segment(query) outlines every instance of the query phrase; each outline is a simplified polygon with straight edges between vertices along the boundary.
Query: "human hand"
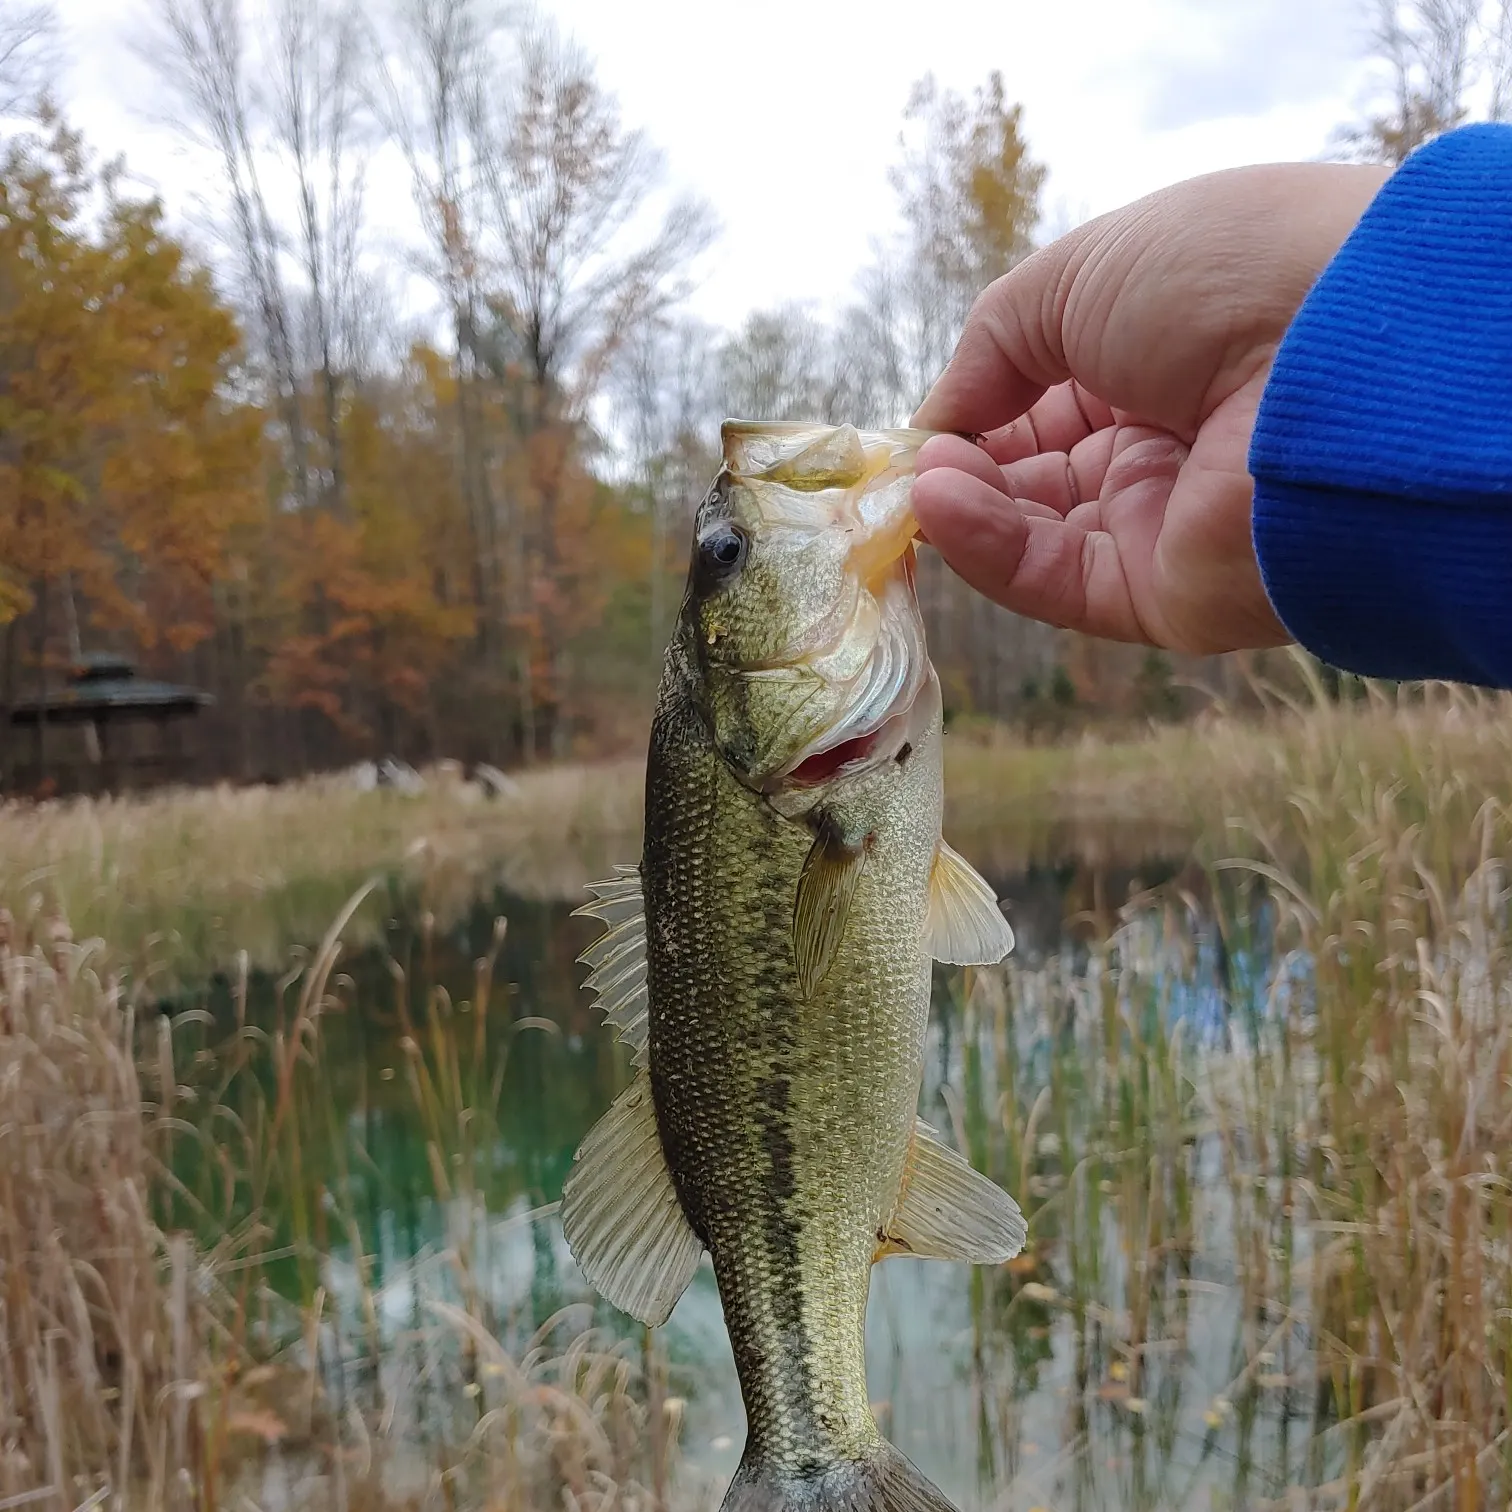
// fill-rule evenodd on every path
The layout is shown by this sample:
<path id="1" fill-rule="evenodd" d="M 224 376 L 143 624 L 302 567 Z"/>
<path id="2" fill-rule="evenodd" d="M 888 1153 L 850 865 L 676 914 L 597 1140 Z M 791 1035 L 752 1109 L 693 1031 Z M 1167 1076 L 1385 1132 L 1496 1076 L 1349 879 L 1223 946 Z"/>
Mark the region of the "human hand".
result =
<path id="1" fill-rule="evenodd" d="M 981 446 L 951 435 L 931 439 L 917 457 L 913 504 L 925 537 L 969 584 L 1017 613 L 1103 637 L 1201 653 L 1284 644 L 1288 638 L 1264 592 L 1251 538 L 1252 485 L 1246 459 L 1259 404 L 1280 341 L 1306 294 L 1387 179 L 1388 169 L 1360 165 L 1301 164 L 1238 169 L 1187 181 L 1089 223 L 1026 259 L 977 298 L 954 356 L 911 422 L 921 428 L 982 434 Z"/>

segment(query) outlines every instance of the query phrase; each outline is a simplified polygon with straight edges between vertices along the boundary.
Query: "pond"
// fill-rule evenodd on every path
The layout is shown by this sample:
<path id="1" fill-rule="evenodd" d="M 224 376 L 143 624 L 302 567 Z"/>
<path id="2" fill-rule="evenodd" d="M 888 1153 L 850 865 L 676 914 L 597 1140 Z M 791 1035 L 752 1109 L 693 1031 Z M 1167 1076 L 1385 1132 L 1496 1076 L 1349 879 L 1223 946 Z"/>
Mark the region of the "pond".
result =
<path id="1" fill-rule="evenodd" d="M 1276 957 L 1264 893 L 1219 909 L 1199 874 L 1158 856 L 1135 868 L 1067 862 L 993 877 L 1020 942 L 1008 971 L 937 970 L 922 1112 L 1018 1198 L 1033 1226 L 1025 1255 L 995 1270 L 893 1258 L 875 1269 L 867 1327 L 870 1395 L 884 1432 L 964 1508 L 1215 1508 L 1277 1499 L 1297 1480 L 1326 1478 L 1337 1456 L 1300 1306 L 1310 1236 L 1294 1218 L 1286 1161 L 1264 1137 L 1265 1095 L 1282 1047 L 1274 1029 L 1277 994 L 1306 988 L 1306 964 Z M 265 1224 L 256 1245 L 273 1291 L 306 1308 L 319 1298 L 321 1374 L 338 1414 L 355 1401 L 413 1445 L 456 1432 L 457 1387 L 487 1397 L 468 1348 L 437 1324 L 437 1304 L 465 1304 L 511 1352 L 592 1321 L 647 1367 L 677 1441 L 677 1486 L 693 1505 L 738 1462 L 745 1424 L 712 1274 L 706 1263 L 655 1340 L 592 1296 L 564 1245 L 554 1209 L 578 1142 L 631 1075 L 626 1053 L 599 1024 L 575 960 L 596 930 L 565 903 L 528 902 L 499 889 L 441 927 L 418 899 L 389 895 L 382 943 L 340 960 L 315 1031 L 299 1029 L 304 977 L 217 979 L 173 1033 L 179 1064 L 199 1067 L 199 1139 L 183 1139 L 172 1157 L 184 1194 L 171 1219 L 234 1234 L 255 1205 Z M 227 1039 L 271 1048 L 269 1059 L 225 1071 Z M 293 1063 L 305 1089 L 278 1115 L 278 1065 Z M 1301 1096 L 1306 1075 L 1291 1067 L 1288 1085 Z"/>

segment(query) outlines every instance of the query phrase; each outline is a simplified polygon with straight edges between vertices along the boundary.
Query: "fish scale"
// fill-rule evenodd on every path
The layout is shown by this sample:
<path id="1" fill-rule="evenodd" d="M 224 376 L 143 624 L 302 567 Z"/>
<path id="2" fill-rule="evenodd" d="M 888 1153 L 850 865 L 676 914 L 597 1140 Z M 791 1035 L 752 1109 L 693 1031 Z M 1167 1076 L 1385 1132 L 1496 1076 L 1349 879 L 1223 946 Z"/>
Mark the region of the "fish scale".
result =
<path id="1" fill-rule="evenodd" d="M 625 923 L 624 884 L 597 884 L 589 912 L 614 927 L 614 969 L 594 974 L 603 1009 L 645 1068 L 586 1140 L 563 1193 L 563 1230 L 586 1275 L 610 1300 L 651 1324 L 664 1321 L 705 1252 L 712 1261 L 747 1413 L 748 1439 L 726 1508 L 937 1512 L 951 1505 L 879 1434 L 866 1393 L 864 1330 L 871 1266 L 885 1252 L 996 1262 L 1015 1254 L 1026 1233 L 1017 1206 L 917 1121 L 932 960 L 996 961 L 1012 944 L 992 891 L 944 843 L 940 700 L 913 594 L 906 484 L 916 433 L 726 426 L 726 467 L 698 513 L 690 584 L 666 658 L 648 750 L 640 919 Z M 825 626 L 859 644 L 807 643 Z M 864 616 L 838 612 L 860 592 L 874 604 Z"/>

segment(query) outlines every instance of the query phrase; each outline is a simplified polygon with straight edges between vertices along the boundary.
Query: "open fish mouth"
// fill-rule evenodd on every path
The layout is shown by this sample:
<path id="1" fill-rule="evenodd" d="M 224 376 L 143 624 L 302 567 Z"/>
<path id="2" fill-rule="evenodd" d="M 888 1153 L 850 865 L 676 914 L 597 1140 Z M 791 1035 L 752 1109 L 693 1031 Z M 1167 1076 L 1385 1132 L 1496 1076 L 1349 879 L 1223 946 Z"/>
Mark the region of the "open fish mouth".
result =
<path id="1" fill-rule="evenodd" d="M 785 781 L 789 787 L 814 787 L 873 765 L 878 758 L 890 759 L 902 748 L 913 709 L 911 705 L 893 716 L 876 730 L 844 740 L 808 756 L 787 774 Z"/>

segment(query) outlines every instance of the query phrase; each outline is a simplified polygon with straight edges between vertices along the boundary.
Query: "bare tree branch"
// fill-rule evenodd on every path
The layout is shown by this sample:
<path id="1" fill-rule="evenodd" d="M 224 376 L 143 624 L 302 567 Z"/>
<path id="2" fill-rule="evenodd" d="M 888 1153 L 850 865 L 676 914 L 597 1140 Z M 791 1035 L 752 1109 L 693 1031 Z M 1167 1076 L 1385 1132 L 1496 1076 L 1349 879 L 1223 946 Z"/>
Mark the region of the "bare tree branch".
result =
<path id="1" fill-rule="evenodd" d="M 50 0 L 39 0 L 24 5 L 12 0 L 0 13 L 0 117 L 32 113 L 48 87 L 55 69 L 58 34 L 56 11 Z"/>
<path id="2" fill-rule="evenodd" d="M 1371 51 L 1390 71 L 1385 107 L 1362 123 L 1344 127 L 1336 136 L 1335 146 L 1346 158 L 1399 164 L 1417 148 L 1467 119 L 1476 94 L 1490 87 L 1492 119 L 1507 108 L 1508 0 L 1497 0 L 1499 23 L 1488 27 L 1482 0 L 1374 0 Z"/>
<path id="3" fill-rule="evenodd" d="M 365 154 L 355 137 L 361 96 L 363 38 L 355 8 L 341 0 L 281 0 L 273 18 L 274 53 L 269 108 L 273 143 L 283 151 L 293 171 L 298 209 L 297 253 L 306 287 L 306 317 L 301 369 L 319 374 L 326 459 L 324 490 L 335 509 L 346 508 L 340 417 L 341 385 L 353 366 L 360 290 L 358 259 L 362 224 Z"/>
<path id="4" fill-rule="evenodd" d="M 157 33 L 140 47 L 141 56 L 153 67 L 182 111 L 180 125 L 219 156 L 224 174 L 232 221 L 230 242 L 254 308 L 255 330 L 287 438 L 293 495 L 302 507 L 312 502 L 309 449 L 300 397 L 302 386 L 292 310 L 280 265 L 282 241 L 263 188 L 254 117 L 253 83 L 246 53 L 246 28 L 240 0 L 154 0 Z"/>
<path id="5" fill-rule="evenodd" d="M 652 530 L 648 578 L 649 651 L 654 660 L 659 659 L 669 630 L 676 581 L 685 539 L 685 529 L 717 463 L 717 451 L 710 446 L 722 415 L 714 370 L 716 333 L 701 322 L 687 317 L 650 320 L 630 337 L 616 372 L 616 408 L 628 440 L 635 477 L 645 494 Z"/>
<path id="6" fill-rule="evenodd" d="M 609 366 L 637 326 L 659 315 L 684 295 L 684 271 L 713 235 L 707 210 L 692 201 L 678 200 L 657 220 L 646 209 L 661 172 L 660 160 L 639 132 L 623 128 L 616 103 L 599 87 L 587 58 L 544 24 L 535 24 L 521 39 L 518 66 L 508 88 L 480 93 L 473 101 L 472 137 L 489 228 L 499 244 L 492 278 L 501 309 L 513 329 L 537 390 L 577 415 L 603 382 Z"/>
<path id="7" fill-rule="evenodd" d="M 1487 70 L 1490 81 L 1489 119 L 1496 121 L 1512 120 L 1512 0 L 1498 0 L 1494 22 L 1489 32 L 1487 48 Z"/>

